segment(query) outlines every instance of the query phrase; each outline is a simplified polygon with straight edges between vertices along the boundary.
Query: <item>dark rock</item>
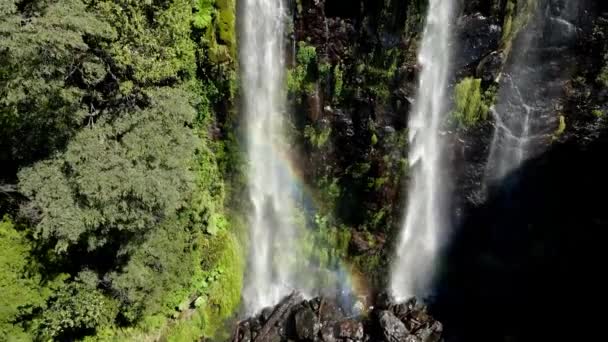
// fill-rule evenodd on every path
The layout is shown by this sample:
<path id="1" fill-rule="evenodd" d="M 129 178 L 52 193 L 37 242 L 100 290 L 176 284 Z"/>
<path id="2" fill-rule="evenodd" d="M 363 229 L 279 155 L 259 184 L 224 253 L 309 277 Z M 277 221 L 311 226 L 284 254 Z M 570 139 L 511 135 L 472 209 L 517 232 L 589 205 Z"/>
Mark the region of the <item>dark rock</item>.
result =
<path id="1" fill-rule="evenodd" d="M 312 311 L 318 312 L 321 302 L 321 298 L 319 298 L 317 297 L 310 301 L 310 307 L 314 310 Z"/>
<path id="2" fill-rule="evenodd" d="M 489 18 L 478 13 L 461 17 L 457 24 L 458 37 L 460 50 L 457 55 L 455 66 L 457 70 L 472 64 L 488 54 L 492 51 L 497 49 L 502 33 L 501 27 L 497 25 Z"/>
<path id="3" fill-rule="evenodd" d="M 272 327 L 268 332 L 268 333 L 263 336 L 260 336 L 260 338 L 256 338 L 254 342 L 281 342 L 282 340 L 279 328 L 277 327 Z"/>
<path id="4" fill-rule="evenodd" d="M 319 313 L 319 318 L 321 322 L 336 322 L 344 318 L 344 314 L 342 310 L 335 302 L 330 300 L 322 299 L 320 304 Z"/>
<path id="5" fill-rule="evenodd" d="M 306 306 L 299 310 L 295 315 L 295 326 L 297 335 L 299 339 L 304 340 L 313 340 L 317 334 L 319 330 L 319 326 L 316 315 L 310 307 Z"/>
<path id="6" fill-rule="evenodd" d="M 425 306 L 413 300 L 396 305 L 389 294 L 378 295 L 377 299 L 385 301 L 377 306 L 390 307 L 390 310 L 376 310 L 365 316 L 358 316 L 346 317 L 335 300 L 321 297 L 306 301 L 294 293 L 283 300 L 267 313 L 260 313 L 258 317 L 253 317 L 238 324 L 231 342 L 374 342 L 384 340 L 388 342 L 438 342 L 442 336 L 442 325 L 427 314 Z M 267 315 L 267 320 L 263 323 L 262 315 Z M 401 317 L 397 316 L 394 312 L 398 313 Z"/>
<path id="7" fill-rule="evenodd" d="M 322 328 L 320 333 L 321 335 L 321 340 L 324 342 L 336 342 L 337 340 L 336 338 L 333 323 Z"/>
<path id="8" fill-rule="evenodd" d="M 262 322 L 263 323 L 267 322 L 272 314 L 273 312 L 273 308 L 269 307 L 267 307 L 262 310 L 260 318 L 261 318 Z"/>
<path id="9" fill-rule="evenodd" d="M 364 337 L 364 331 L 363 324 L 359 321 L 351 319 L 352 320 L 348 320 L 342 321 L 337 324 L 337 336 L 344 339 L 348 339 L 350 341 L 362 341 Z"/>
<path id="10" fill-rule="evenodd" d="M 396 304 L 392 309 L 392 310 L 397 317 L 402 320 L 411 312 L 412 308 L 406 303 Z"/>
<path id="11" fill-rule="evenodd" d="M 427 327 L 423 328 L 416 332 L 416 336 L 420 338 L 422 342 L 438 342 L 441 340 L 441 336 L 443 331 L 443 325 L 439 322 L 435 321 L 434 323 Z"/>
<path id="12" fill-rule="evenodd" d="M 383 291 L 383 292 L 379 293 L 376 298 L 375 300 L 376 304 L 376 308 L 380 310 L 392 310 L 392 309 L 394 305 L 394 300 L 391 295 L 387 292 Z"/>
<path id="13" fill-rule="evenodd" d="M 481 79 L 485 82 L 496 82 L 500 75 L 504 62 L 504 56 L 502 52 L 494 51 L 487 56 L 482 59 L 478 66 L 476 70 L 476 76 Z"/>
<path id="14" fill-rule="evenodd" d="M 378 317 L 380 325 L 382 329 L 382 333 L 386 341 L 391 342 L 401 342 L 405 341 L 410 334 L 404 323 L 397 318 L 391 311 L 385 310 L 380 312 Z"/>
<path id="15" fill-rule="evenodd" d="M 579 30 L 576 26 L 565 19 L 557 17 L 549 18 L 548 26 L 545 30 L 546 38 L 551 46 L 567 46 L 571 45 L 575 43 L 577 34 Z"/>
<path id="16" fill-rule="evenodd" d="M 258 332 L 261 330 L 262 326 L 262 324 L 258 318 L 252 318 L 250 321 L 250 325 L 252 333 L 253 332 Z"/>
<path id="17" fill-rule="evenodd" d="M 252 340 L 251 328 L 249 322 L 248 322 L 243 323 L 239 328 L 238 332 L 239 337 L 239 341 L 246 342 L 251 342 Z"/>

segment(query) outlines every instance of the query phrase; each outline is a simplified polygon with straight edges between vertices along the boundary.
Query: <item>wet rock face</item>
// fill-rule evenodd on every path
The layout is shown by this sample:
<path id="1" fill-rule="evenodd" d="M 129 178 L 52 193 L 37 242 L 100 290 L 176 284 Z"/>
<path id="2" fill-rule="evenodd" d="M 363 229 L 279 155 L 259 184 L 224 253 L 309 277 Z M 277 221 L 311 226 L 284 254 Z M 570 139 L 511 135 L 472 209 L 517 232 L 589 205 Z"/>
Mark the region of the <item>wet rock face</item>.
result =
<path id="1" fill-rule="evenodd" d="M 393 312 L 386 310 L 379 313 L 379 322 L 383 332 L 386 341 L 393 342 L 404 341 L 410 334 L 406 327 L 404 323 L 395 316 Z"/>
<path id="2" fill-rule="evenodd" d="M 387 296 L 378 299 L 379 308 L 372 308 L 366 317 L 346 317 L 343 310 L 334 299 L 326 298 L 317 298 L 310 300 L 304 300 L 299 294 L 295 293 L 286 298 L 276 306 L 265 310 L 259 315 L 240 322 L 236 328 L 231 342 L 296 342 L 300 341 L 331 342 L 437 342 L 441 339 L 442 331 L 442 325 L 428 314 L 424 305 L 418 304 L 414 300 L 401 304 L 393 303 Z"/>
<path id="3" fill-rule="evenodd" d="M 479 13 L 467 15 L 460 18 L 457 23 L 457 30 L 458 34 L 459 48 L 454 65 L 455 69 L 459 70 L 467 67 L 474 63 L 478 62 L 490 52 L 498 48 L 502 32 L 501 26 L 497 25 L 493 19 L 482 15 Z"/>

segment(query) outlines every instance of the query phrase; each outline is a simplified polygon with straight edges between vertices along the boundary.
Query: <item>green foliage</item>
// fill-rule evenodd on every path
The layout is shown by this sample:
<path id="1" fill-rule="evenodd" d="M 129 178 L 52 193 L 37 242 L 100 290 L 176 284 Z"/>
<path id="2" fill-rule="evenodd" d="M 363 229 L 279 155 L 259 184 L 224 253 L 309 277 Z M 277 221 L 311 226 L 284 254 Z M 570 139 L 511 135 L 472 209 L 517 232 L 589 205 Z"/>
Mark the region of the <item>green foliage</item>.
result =
<path id="1" fill-rule="evenodd" d="M 149 85 L 179 79 L 188 79 L 194 76 L 196 67 L 195 60 L 195 43 L 190 39 L 191 25 L 193 18 L 193 5 L 191 0 L 151 1 L 107 0 L 96 2 L 96 10 L 112 24 L 118 38 L 109 45 L 109 50 L 112 55 L 117 68 L 124 74 L 132 75 L 134 82 Z M 149 20 L 151 14 L 154 20 Z"/>
<path id="2" fill-rule="evenodd" d="M 85 97 L 90 88 L 97 84 L 106 73 L 106 64 L 91 54 L 91 44 L 112 37 L 110 27 L 97 16 L 86 11 L 85 5 L 79 0 L 62 0 L 49 3 L 42 12 L 37 12 L 26 20 L 18 13 L 13 1 L 3 1 L 3 8 L 0 14 L 0 36 L 9 38 L 0 40 L 0 160 L 3 164 L 11 160 L 21 165 L 41 157 L 45 157 L 55 149 L 63 146 L 69 137 L 73 135 L 85 117 L 91 113 Z M 81 80 L 77 86 L 79 74 Z"/>
<path id="3" fill-rule="evenodd" d="M 317 188 L 320 189 L 321 196 L 320 205 L 322 210 L 326 212 L 333 210 L 339 197 L 342 192 L 339 183 L 339 179 L 335 178 L 329 178 L 326 176 L 317 181 Z"/>
<path id="4" fill-rule="evenodd" d="M 324 79 L 331 74 L 330 73 L 331 69 L 332 69 L 331 64 L 325 62 L 318 64 L 319 76 L 322 79 Z"/>
<path id="5" fill-rule="evenodd" d="M 223 142 L 212 142 L 207 132 L 223 124 L 214 110 L 228 108 L 236 93 L 235 52 L 235 0 L 164 0 L 160 1 L 98 0 L 18 1 L 0 2 L 0 37 L 11 37 L 0 41 L 0 159 L 19 167 L 19 190 L 29 201 L 23 201 L 19 213 L 32 224 L 22 234 L 7 220 L 0 224 L 0 287 L 4 296 L 0 301 L 0 338 L 31 339 L 30 332 L 40 339 L 68 340 L 84 337 L 95 341 L 156 340 L 160 334 L 171 335 L 171 328 L 204 325 L 186 341 L 210 334 L 237 308 L 242 284 L 241 248 L 228 230 L 228 222 L 224 213 L 225 187 L 222 172 L 226 166 L 218 164 L 214 149 Z M 196 314 L 192 315 L 192 297 L 198 298 Z M 33 249 L 43 265 L 38 265 L 30 254 Z M 125 326 L 117 327 L 113 318 L 118 317 Z M 64 270 L 73 276 L 60 275 Z"/>
<path id="6" fill-rule="evenodd" d="M 592 109 L 592 114 L 597 118 L 603 118 L 605 116 L 605 112 L 603 110 L 599 109 L 594 109 L 593 111 Z"/>
<path id="7" fill-rule="evenodd" d="M 475 125 L 481 121 L 486 120 L 489 109 L 494 100 L 495 94 L 495 90 L 491 89 L 482 94 L 481 83 L 481 79 L 476 79 L 468 77 L 458 83 L 455 88 L 455 109 L 453 113 L 453 117 L 459 125 L 461 127 L 467 128 Z"/>
<path id="8" fill-rule="evenodd" d="M 303 253 L 316 263 L 323 269 L 336 269 L 344 258 L 348 255 L 348 248 L 351 236 L 350 230 L 343 227 L 337 227 L 333 225 L 333 219 L 327 216 L 315 215 L 314 223 L 314 227 L 308 231 L 303 243 L 304 248 Z"/>
<path id="9" fill-rule="evenodd" d="M 217 0 L 197 0 L 194 4 L 194 16 L 192 24 L 194 28 L 203 30 L 207 28 L 212 24 L 213 16 L 215 13 L 215 9 L 214 5 Z"/>
<path id="10" fill-rule="evenodd" d="M 197 180 L 197 191 L 195 191 L 190 201 L 190 220 L 192 224 L 204 227 L 207 233 L 214 235 L 219 231 L 226 228 L 226 220 L 222 213 L 222 208 L 224 203 L 225 197 L 224 183 L 221 177 L 216 158 L 212 151 L 205 145 L 205 139 L 197 152 Z"/>
<path id="11" fill-rule="evenodd" d="M 43 307 L 45 299 L 48 294 L 46 290 L 40 286 L 41 279 L 29 263 L 31 246 L 22 233 L 16 230 L 11 220 L 6 217 L 0 221 L 0 294 L 0 340 L 6 341 L 10 338 L 18 341 L 31 339 L 22 327 L 18 325 L 19 316 L 31 314 L 37 309 Z"/>
<path id="12" fill-rule="evenodd" d="M 337 64 L 334 68 L 334 84 L 333 97 L 335 102 L 336 102 L 340 99 L 342 92 L 344 84 L 342 65 L 341 64 Z"/>
<path id="13" fill-rule="evenodd" d="M 302 41 L 300 41 L 298 45 L 298 49 L 296 57 L 297 64 L 295 68 L 288 71 L 287 76 L 288 90 L 292 93 L 298 93 L 311 88 L 311 84 L 317 79 L 317 57 L 316 48 Z"/>
<path id="14" fill-rule="evenodd" d="M 193 252 L 194 247 L 188 240 L 192 237 L 181 222 L 167 222 L 164 226 L 151 232 L 144 242 L 133 250 L 128 262 L 122 269 L 109 273 L 105 278 L 111 283 L 113 295 L 120 300 L 121 308 L 121 317 L 128 322 L 135 322 L 145 315 L 150 315 L 160 312 L 169 315 L 189 293 L 190 282 L 198 262 L 197 254 Z"/>
<path id="15" fill-rule="evenodd" d="M 361 178 L 369 172 L 371 168 L 371 164 L 368 162 L 364 162 L 362 163 L 358 163 L 352 166 L 350 166 L 348 172 L 355 178 Z"/>
<path id="16" fill-rule="evenodd" d="M 235 20 L 236 0 L 217 0 L 217 4 L 219 9 L 218 18 L 219 37 L 224 44 L 228 47 L 231 56 L 236 57 L 236 43 L 235 24 Z"/>
<path id="17" fill-rule="evenodd" d="M 331 135 L 331 131 L 332 131 L 330 126 L 323 126 L 319 132 L 313 126 L 307 125 L 304 130 L 304 135 L 312 146 L 318 149 L 324 147 L 328 141 Z"/>
<path id="18" fill-rule="evenodd" d="M 199 309 L 205 322 L 204 332 L 204 336 L 212 337 L 219 333 L 222 324 L 225 319 L 231 317 L 240 304 L 240 297 L 243 284 L 244 265 L 244 257 L 238 241 L 234 235 L 228 232 L 224 232 L 214 237 L 208 238 L 203 242 L 202 249 L 206 252 L 201 262 L 201 267 L 207 276 L 212 279 L 202 295 L 206 297 L 206 304 Z"/>
<path id="19" fill-rule="evenodd" d="M 297 64 L 307 66 L 312 63 L 316 63 L 317 57 L 316 49 L 314 46 L 310 45 L 303 41 L 300 41 L 298 45 L 298 51 L 296 56 Z"/>
<path id="20" fill-rule="evenodd" d="M 371 144 L 372 146 L 377 144 L 378 142 L 378 138 L 376 134 L 374 134 L 376 133 L 372 134 L 371 140 Z"/>
<path id="21" fill-rule="evenodd" d="M 503 23 L 502 37 L 501 42 L 503 50 L 508 54 L 512 46 L 512 42 L 520 31 L 529 23 L 538 7 L 538 0 L 508 0 L 506 7 L 505 21 Z"/>
<path id="22" fill-rule="evenodd" d="M 56 251 L 61 252 L 82 240 L 87 241 L 89 249 L 93 250 L 107 243 L 109 234 L 121 232 L 141 234 L 148 231 L 186 205 L 194 186 L 194 178 L 190 165 L 196 149 L 196 140 L 193 132 L 184 125 L 194 119 L 194 110 L 188 102 L 188 94 L 176 89 L 150 90 L 148 97 L 151 104 L 149 108 L 130 110 L 114 121 L 102 120 L 90 128 L 80 131 L 70 143 L 66 151 L 47 161 L 41 162 L 22 171 L 19 176 L 21 192 L 31 200 L 24 209 L 36 222 L 35 229 L 40 239 L 55 241 Z"/>
<path id="23" fill-rule="evenodd" d="M 114 320 L 117 310 L 117 306 L 109 299 L 96 290 L 78 282 L 73 282 L 61 288 L 50 298 L 49 307 L 44 311 L 44 315 L 39 325 L 38 330 L 40 340 L 64 340 L 80 336 L 86 333 L 89 333 L 99 327 L 107 326 Z"/>
<path id="24" fill-rule="evenodd" d="M 567 127 L 566 125 L 566 121 L 564 115 L 560 115 L 559 118 L 559 123 L 557 128 L 554 134 L 554 138 L 557 138 L 562 135 L 565 131 Z"/>
<path id="25" fill-rule="evenodd" d="M 508 0 L 506 7 L 506 11 L 505 20 L 503 24 L 502 33 L 502 39 L 503 45 L 510 41 L 513 34 L 512 30 L 513 28 L 513 20 L 515 9 L 515 4 L 512 0 Z"/>

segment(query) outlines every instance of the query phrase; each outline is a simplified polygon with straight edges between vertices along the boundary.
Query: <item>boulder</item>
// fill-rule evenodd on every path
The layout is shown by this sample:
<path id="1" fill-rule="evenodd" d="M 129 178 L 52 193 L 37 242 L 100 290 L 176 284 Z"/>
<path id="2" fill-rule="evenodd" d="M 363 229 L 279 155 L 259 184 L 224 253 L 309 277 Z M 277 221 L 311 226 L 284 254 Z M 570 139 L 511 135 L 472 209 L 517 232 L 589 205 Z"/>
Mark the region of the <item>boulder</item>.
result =
<path id="1" fill-rule="evenodd" d="M 263 323 L 268 321 L 273 312 L 273 308 L 271 307 L 267 307 L 262 310 L 260 318 Z"/>
<path id="2" fill-rule="evenodd" d="M 240 322 L 235 329 L 231 342 L 375 342 L 383 341 L 390 342 L 440 342 L 443 329 L 441 323 L 437 322 L 428 314 L 424 305 L 414 300 L 410 300 L 404 303 L 395 303 L 391 296 L 385 293 L 378 295 L 373 311 L 366 315 L 354 315 L 346 318 L 343 310 L 335 299 L 323 297 L 305 300 L 297 294 L 293 294 L 287 297 L 274 307 L 263 311 L 257 316 Z M 352 301 L 349 305 L 355 305 Z"/>
<path id="3" fill-rule="evenodd" d="M 329 324 L 329 325 L 323 327 L 320 332 L 321 336 L 321 340 L 324 342 L 337 342 L 337 338 L 336 338 L 333 324 Z"/>
<path id="4" fill-rule="evenodd" d="M 322 299 L 319 306 L 319 317 L 321 322 L 326 322 L 330 323 L 332 322 L 336 322 L 344 318 L 344 314 L 342 310 L 334 301 L 330 300 Z"/>
<path id="5" fill-rule="evenodd" d="M 363 341 L 364 337 L 364 329 L 363 325 L 360 321 L 352 319 L 342 321 L 337 324 L 337 336 L 341 338 L 346 339 L 349 341 Z"/>
<path id="6" fill-rule="evenodd" d="M 378 317 L 380 326 L 382 330 L 382 334 L 387 342 L 401 342 L 406 341 L 406 339 L 410 334 L 404 323 L 396 317 L 392 311 L 384 310 L 379 313 Z"/>
<path id="7" fill-rule="evenodd" d="M 306 305 L 296 312 L 295 317 L 295 328 L 297 336 L 300 340 L 310 341 L 314 340 L 315 336 L 317 335 L 319 330 L 319 326 L 317 317 L 311 308 Z"/>

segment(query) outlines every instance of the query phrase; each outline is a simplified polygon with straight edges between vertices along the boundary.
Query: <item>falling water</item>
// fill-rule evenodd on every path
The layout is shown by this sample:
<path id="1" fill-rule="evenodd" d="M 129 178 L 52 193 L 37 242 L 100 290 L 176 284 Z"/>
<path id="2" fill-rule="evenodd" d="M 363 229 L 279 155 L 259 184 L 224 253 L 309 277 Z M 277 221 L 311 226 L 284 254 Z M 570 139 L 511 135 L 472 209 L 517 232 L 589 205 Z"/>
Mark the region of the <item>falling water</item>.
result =
<path id="1" fill-rule="evenodd" d="M 403 300 L 415 295 L 423 295 L 432 278 L 442 233 L 447 223 L 444 219 L 445 199 L 445 185 L 442 181 L 442 144 L 439 130 L 446 110 L 445 105 L 450 57 L 450 23 L 454 5 L 452 0 L 430 0 L 421 48 L 418 57 L 419 63 L 422 67 L 419 83 L 419 88 L 414 108 L 409 121 L 410 161 L 412 165 L 412 180 L 409 187 L 408 204 L 397 252 L 392 271 L 391 290 L 396 299 Z"/>
<path id="2" fill-rule="evenodd" d="M 577 28 L 570 22 L 575 20 L 578 9 L 576 1 L 567 2 L 563 4 L 555 0 L 544 0 L 530 3 L 539 5 L 532 8 L 531 20 L 518 36 L 515 42 L 501 81 L 496 104 L 491 110 L 494 120 L 494 134 L 487 163 L 485 186 L 497 184 L 506 176 L 526 160 L 540 154 L 550 141 L 558 125 L 556 101 L 563 93 L 564 84 L 570 77 L 569 69 L 576 63 L 569 59 L 568 50 L 576 40 Z"/>
<path id="3" fill-rule="evenodd" d="M 253 208 L 250 220 L 250 241 L 248 277 L 244 293 L 245 309 L 251 313 L 276 303 L 290 291 L 291 274 L 289 260 L 293 258 L 291 244 L 294 239 L 295 229 L 291 223 L 293 198 L 290 193 L 294 187 L 284 156 L 286 144 L 283 133 L 285 106 L 285 93 L 283 88 L 284 54 L 284 9 L 282 0 L 241 0 L 240 55 L 243 97 L 243 108 L 247 124 L 247 147 L 249 162 L 249 193 Z"/>

